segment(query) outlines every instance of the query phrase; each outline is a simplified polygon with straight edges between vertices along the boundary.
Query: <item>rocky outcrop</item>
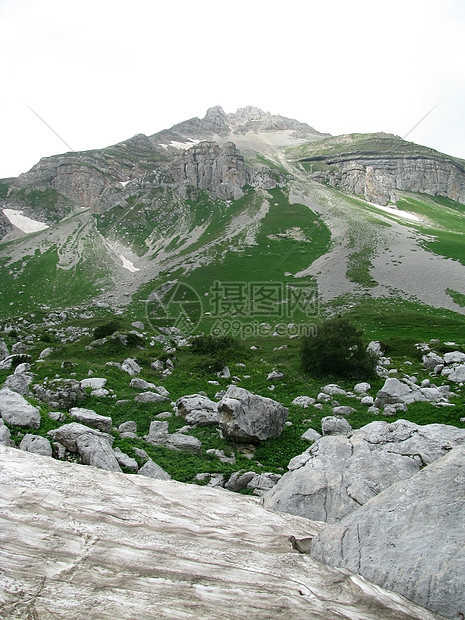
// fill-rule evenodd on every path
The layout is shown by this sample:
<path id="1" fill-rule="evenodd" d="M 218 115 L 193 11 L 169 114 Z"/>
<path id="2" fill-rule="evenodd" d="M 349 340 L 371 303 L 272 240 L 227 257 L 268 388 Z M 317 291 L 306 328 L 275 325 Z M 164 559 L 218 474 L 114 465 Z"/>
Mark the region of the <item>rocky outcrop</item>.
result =
<path id="1" fill-rule="evenodd" d="M 465 607 L 465 590 L 463 586 L 463 568 L 465 564 L 465 531 L 463 527 L 463 517 L 465 510 L 465 498 L 463 492 L 463 484 L 465 472 L 465 449 L 462 445 L 428 466 L 407 481 L 401 479 L 337 524 L 326 527 L 311 543 L 311 553 L 315 558 L 328 564 L 349 569 L 420 604 L 425 606 L 448 618 L 462 618 Z"/>
<path id="2" fill-rule="evenodd" d="M 257 395 L 237 386 L 230 386 L 218 405 L 218 416 L 220 427 L 224 435 L 233 441 L 238 442 L 255 443 L 280 436 L 287 418 L 288 410 L 275 400 Z"/>
<path id="3" fill-rule="evenodd" d="M 0 598 L 3 618 L 62 618 L 77 620 L 88 617 L 115 618 L 192 618 L 238 620 L 281 618 L 322 620 L 374 618 L 381 620 L 435 620 L 435 614 L 356 576 L 318 563 L 309 555 L 304 556 L 291 546 L 290 535 L 298 541 L 316 534 L 319 525 L 296 517 L 263 510 L 255 498 L 237 495 L 221 490 L 152 479 L 139 475 L 122 475 L 58 461 L 12 449 L 0 447 L 0 523 Z"/>
<path id="4" fill-rule="evenodd" d="M 461 203 L 465 203 L 465 169 L 457 162 L 452 159 L 439 158 L 435 159 L 422 156 L 398 156 L 394 154 L 376 157 L 370 156 L 354 156 L 348 159 L 341 159 L 337 157 L 324 158 L 325 163 L 329 169 L 312 173 L 312 178 L 320 182 L 326 183 L 347 193 L 361 195 L 368 201 L 383 205 L 394 203 L 398 200 L 398 192 L 403 191 L 423 193 L 447 197 Z"/>
<path id="5" fill-rule="evenodd" d="M 442 457 L 452 448 L 465 444 L 465 430 L 446 425 L 436 424 L 421 426 L 405 420 L 398 420 L 391 424 L 384 422 L 373 422 L 352 433 L 350 437 L 342 435 L 327 435 L 318 440 L 301 455 L 294 457 L 289 464 L 290 471 L 284 475 L 274 488 L 264 496 L 264 504 L 267 508 L 291 513 L 311 519 L 335 523 L 399 480 L 406 480 L 417 473 L 424 466 Z"/>

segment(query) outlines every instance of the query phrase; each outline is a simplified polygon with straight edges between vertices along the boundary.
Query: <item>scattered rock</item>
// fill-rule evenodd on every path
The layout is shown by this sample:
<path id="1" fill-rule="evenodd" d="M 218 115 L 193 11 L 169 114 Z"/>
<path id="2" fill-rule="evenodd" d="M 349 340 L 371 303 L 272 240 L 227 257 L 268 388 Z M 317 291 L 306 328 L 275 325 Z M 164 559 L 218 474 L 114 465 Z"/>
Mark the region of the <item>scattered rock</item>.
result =
<path id="1" fill-rule="evenodd" d="M 11 425 L 36 429 L 40 427 L 41 418 L 39 410 L 33 406 L 21 395 L 7 388 L 0 389 L 0 415 L 6 423 Z"/>
<path id="2" fill-rule="evenodd" d="M 141 372 L 141 368 L 134 359 L 128 358 L 123 361 L 121 368 L 122 370 L 127 373 L 131 376 L 135 376 Z"/>
<path id="3" fill-rule="evenodd" d="M 139 394 L 134 398 L 135 402 L 144 403 L 153 403 L 166 402 L 170 400 L 166 397 L 161 395 L 158 393 L 149 391 L 147 392 L 143 392 Z"/>
<path id="4" fill-rule="evenodd" d="M 322 435 L 347 435 L 351 433 L 353 429 L 349 422 L 344 418 L 336 416 L 328 416 L 321 419 Z"/>
<path id="5" fill-rule="evenodd" d="M 76 422 L 73 422 L 62 426 L 57 429 L 52 430 L 47 433 L 52 439 L 62 444 L 71 452 L 78 452 L 77 440 L 82 434 L 89 433 L 94 435 L 103 442 L 106 441 L 111 448 L 113 441 L 113 437 L 110 435 Z"/>
<path id="6" fill-rule="evenodd" d="M 372 396 L 367 395 L 367 396 L 362 397 L 360 401 L 361 404 L 369 407 L 373 406 L 374 402 L 374 400 Z"/>
<path id="7" fill-rule="evenodd" d="M 357 383 L 352 390 L 358 394 L 364 394 L 369 391 L 371 387 L 370 383 L 366 382 L 360 382 L 362 383 Z"/>
<path id="8" fill-rule="evenodd" d="M 216 488 L 220 488 L 224 486 L 224 475 L 217 473 L 200 473 L 195 476 L 195 480 L 202 482 L 207 481 L 204 486 Z"/>
<path id="9" fill-rule="evenodd" d="M 280 380 L 284 378 L 284 374 L 283 373 L 276 370 L 274 370 L 268 374 L 266 378 L 267 381 L 276 381 Z"/>
<path id="10" fill-rule="evenodd" d="M 140 378 L 133 378 L 130 382 L 130 387 L 137 389 L 144 390 L 151 390 L 156 388 L 155 384 L 146 381 Z"/>
<path id="11" fill-rule="evenodd" d="M 444 363 L 448 365 L 457 363 L 462 365 L 465 361 L 465 353 L 463 353 L 459 351 L 455 351 L 453 352 L 449 352 L 444 355 Z"/>
<path id="12" fill-rule="evenodd" d="M 29 385 L 32 380 L 32 375 L 24 373 L 19 374 L 15 374 L 9 375 L 6 379 L 3 388 L 7 388 L 24 396 L 29 396 Z"/>
<path id="13" fill-rule="evenodd" d="M 232 474 L 226 483 L 225 488 L 231 491 L 239 492 L 246 488 L 247 484 L 253 479 L 256 473 L 252 471 L 246 472 L 240 471 Z"/>
<path id="14" fill-rule="evenodd" d="M 149 458 L 145 464 L 138 470 L 137 474 L 149 477 L 154 479 L 161 480 L 171 480 L 171 476 L 151 459 Z"/>
<path id="15" fill-rule="evenodd" d="M 303 408 L 307 408 L 311 405 L 314 405 L 316 401 L 315 399 L 307 396 L 301 396 L 294 398 L 294 399 L 291 404 L 303 407 Z"/>
<path id="16" fill-rule="evenodd" d="M 98 390 L 104 388 L 107 382 L 107 378 L 97 378 L 91 377 L 93 378 L 87 378 L 80 381 L 80 386 L 84 389 L 89 388 L 93 390 Z"/>
<path id="17" fill-rule="evenodd" d="M 74 379 L 54 379 L 42 385 L 34 385 L 32 389 L 34 394 L 38 399 L 52 408 L 60 410 L 68 410 L 69 408 L 77 406 L 85 401 L 87 397 L 85 392 L 78 381 Z"/>
<path id="18" fill-rule="evenodd" d="M 226 456 L 223 450 L 217 449 L 209 449 L 207 450 L 206 451 L 206 455 L 209 456 L 213 456 L 219 459 L 221 462 L 229 464 L 234 464 L 236 461 L 234 454 L 231 456 Z"/>
<path id="19" fill-rule="evenodd" d="M 252 490 L 254 495 L 262 496 L 268 491 L 274 487 L 282 476 L 278 474 L 270 473 L 265 473 L 261 474 L 255 474 L 251 480 L 247 484 L 245 488 L 249 490 Z"/>
<path id="20" fill-rule="evenodd" d="M 0 445 L 8 446 L 9 447 L 13 447 L 15 446 L 14 442 L 10 439 L 10 431 L 6 425 L 5 425 L 3 420 L 0 416 Z"/>
<path id="21" fill-rule="evenodd" d="M 125 467 L 135 472 L 137 472 L 139 468 L 137 461 L 125 453 L 123 453 L 118 447 L 114 449 L 114 453 L 119 465 L 122 467 Z"/>
<path id="22" fill-rule="evenodd" d="M 64 413 L 57 411 L 53 412 L 49 412 L 47 415 L 53 420 L 59 422 L 63 422 L 66 420 L 66 416 Z"/>
<path id="23" fill-rule="evenodd" d="M 9 357 L 10 354 L 8 348 L 6 344 L 3 340 L 0 340 L 0 361 L 2 361 L 8 357 Z"/>
<path id="24" fill-rule="evenodd" d="M 220 427 L 225 436 L 237 442 L 255 443 L 280 436 L 287 418 L 288 410 L 275 400 L 257 395 L 237 386 L 230 386 L 218 406 L 218 415 Z"/>
<path id="25" fill-rule="evenodd" d="M 311 428 L 301 435 L 301 438 L 305 440 L 314 442 L 321 438 L 321 434 L 319 433 L 315 430 Z"/>
<path id="26" fill-rule="evenodd" d="M 86 425 L 103 432 L 109 432 L 112 427 L 112 420 L 110 417 L 99 415 L 95 411 L 88 409 L 75 407 L 77 408 L 71 408 L 69 414 L 72 418 L 78 422 Z"/>
<path id="27" fill-rule="evenodd" d="M 54 348 L 48 347 L 41 351 L 41 352 L 38 357 L 39 360 L 43 360 L 50 356 L 53 351 L 53 349 Z"/>
<path id="28" fill-rule="evenodd" d="M 347 392 L 336 384 L 328 384 L 323 387 L 322 390 L 323 393 L 330 396 L 347 396 Z"/>
<path id="29" fill-rule="evenodd" d="M 30 434 L 26 434 L 23 438 L 19 446 L 20 450 L 51 457 L 52 455 L 52 448 L 50 442 L 44 437 L 36 435 Z"/>
<path id="30" fill-rule="evenodd" d="M 231 373 L 229 367 L 227 366 L 225 366 L 222 370 L 217 373 L 217 375 L 219 378 L 223 378 L 228 379 L 231 377 Z"/>
<path id="31" fill-rule="evenodd" d="M 209 426 L 218 424 L 218 404 L 202 394 L 194 394 L 192 395 L 184 396 L 176 401 L 176 406 L 178 410 L 178 414 L 185 418 L 186 422 L 193 426 Z"/>
<path id="32" fill-rule="evenodd" d="M 357 411 L 353 407 L 347 406 L 335 406 L 334 408 L 333 406 L 333 411 L 334 415 L 339 416 L 347 416 Z"/>
<path id="33" fill-rule="evenodd" d="M 129 421 L 124 422 L 118 426 L 118 430 L 119 434 L 123 437 L 123 436 L 127 437 L 130 436 L 134 438 L 137 437 L 137 423 L 134 421 L 129 420 Z"/>

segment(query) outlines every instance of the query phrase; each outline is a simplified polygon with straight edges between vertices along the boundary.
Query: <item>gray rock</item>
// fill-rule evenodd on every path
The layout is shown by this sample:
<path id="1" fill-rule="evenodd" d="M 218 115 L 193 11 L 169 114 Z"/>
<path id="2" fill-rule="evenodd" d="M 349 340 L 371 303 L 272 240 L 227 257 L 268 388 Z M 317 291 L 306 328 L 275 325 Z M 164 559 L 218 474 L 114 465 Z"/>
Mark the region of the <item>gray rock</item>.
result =
<path id="1" fill-rule="evenodd" d="M 399 480 L 337 524 L 325 527 L 314 539 L 311 546 L 311 554 L 320 561 L 355 572 L 380 585 L 396 592 L 446 617 L 453 618 L 461 617 L 465 608 L 465 590 L 463 586 L 463 568 L 465 564 L 465 531 L 463 527 L 463 515 L 465 511 L 465 497 L 463 493 L 463 486 L 465 467 L 465 447 L 456 448 L 409 479 L 407 484 L 404 480 Z"/>
<path id="2" fill-rule="evenodd" d="M 416 386 L 412 386 L 395 378 L 387 378 L 384 385 L 377 393 L 375 401 L 375 406 L 382 407 L 387 404 L 391 404 L 400 403 L 409 404 L 413 402 L 425 402 L 427 399 Z"/>
<path id="3" fill-rule="evenodd" d="M 104 388 L 107 382 L 107 378 L 98 378 L 90 377 L 92 378 L 87 378 L 80 381 L 80 386 L 84 389 L 89 388 L 93 390 L 98 390 Z"/>
<path id="4" fill-rule="evenodd" d="M 82 424 L 75 422 L 73 422 L 62 426 L 57 429 L 52 430 L 47 433 L 52 439 L 62 444 L 71 452 L 78 452 L 77 440 L 82 434 L 89 433 L 95 435 L 99 440 L 107 442 L 110 447 L 113 445 L 113 437 L 110 435 L 88 427 Z"/>
<path id="5" fill-rule="evenodd" d="M 314 405 L 316 401 L 314 398 L 306 396 L 300 396 L 293 399 L 292 404 L 295 405 L 300 406 L 304 408 L 308 408 L 310 405 Z"/>
<path id="6" fill-rule="evenodd" d="M 0 340 L 0 361 L 2 361 L 10 355 L 8 348 L 6 344 L 3 340 Z"/>
<path id="7" fill-rule="evenodd" d="M 8 446 L 9 447 L 13 447 L 15 446 L 14 442 L 10 439 L 10 431 L 7 426 L 6 427 L 2 418 L 0 418 L 0 445 Z"/>
<path id="8" fill-rule="evenodd" d="M 422 360 L 424 368 L 431 371 L 435 369 L 439 365 L 444 363 L 444 359 L 434 352 L 430 352 L 425 355 L 423 355 Z"/>
<path id="9" fill-rule="evenodd" d="M 144 403 L 153 403 L 166 402 L 170 400 L 166 397 L 161 395 L 158 393 L 149 391 L 147 392 L 143 392 L 139 394 L 134 398 L 135 402 Z"/>
<path id="10" fill-rule="evenodd" d="M 138 330 L 143 331 L 144 331 L 145 327 L 143 322 L 139 321 L 133 321 L 135 322 L 131 323 L 131 326 Z"/>
<path id="11" fill-rule="evenodd" d="M 246 488 L 247 484 L 253 479 L 256 474 L 254 471 L 244 472 L 240 471 L 232 474 L 226 483 L 225 488 L 231 491 L 239 492 Z"/>
<path id="12" fill-rule="evenodd" d="M 76 439 L 76 443 L 77 451 L 81 457 L 83 463 L 109 471 L 122 471 L 114 453 L 108 441 L 104 438 L 99 437 L 94 433 L 87 432 L 79 435 Z"/>
<path id="13" fill-rule="evenodd" d="M 222 370 L 217 373 L 217 376 L 220 378 L 224 378 L 228 379 L 231 377 L 231 373 L 229 367 L 227 366 L 225 366 Z"/>
<path id="14" fill-rule="evenodd" d="M 13 426 L 17 426 L 38 429 L 40 426 L 41 417 L 38 409 L 27 402 L 23 396 L 7 388 L 0 389 L 0 415 L 5 422 Z"/>
<path id="15" fill-rule="evenodd" d="M 274 370 L 268 374 L 266 378 L 267 381 L 276 381 L 280 380 L 284 378 L 284 374 L 281 372 Z"/>
<path id="16" fill-rule="evenodd" d="M 11 352 L 13 354 L 27 354 L 29 349 L 29 348 L 25 343 L 21 342 L 17 342 L 12 345 Z"/>
<path id="17" fill-rule="evenodd" d="M 64 413 L 57 411 L 53 412 L 49 412 L 48 415 L 51 419 L 59 422 L 63 422 L 66 420 L 66 416 Z"/>
<path id="18" fill-rule="evenodd" d="M 323 387 L 322 390 L 323 393 L 332 396 L 347 396 L 347 392 L 336 384 L 328 384 Z"/>
<path id="19" fill-rule="evenodd" d="M 53 408 L 67 410 L 71 407 L 77 406 L 85 401 L 87 396 L 84 390 L 80 387 L 80 382 L 74 379 L 54 379 L 43 385 L 34 385 L 32 389 L 34 394 L 39 400 Z"/>
<path id="20" fill-rule="evenodd" d="M 41 351 L 41 352 L 38 357 L 39 360 L 43 360 L 50 356 L 50 355 L 53 351 L 53 348 L 49 347 L 48 347 Z"/>
<path id="21" fill-rule="evenodd" d="M 367 395 L 367 396 L 362 397 L 360 401 L 361 404 L 369 407 L 373 406 L 374 402 L 374 400 L 372 396 Z"/>
<path id="22" fill-rule="evenodd" d="M 164 365 L 162 361 L 160 360 L 156 360 L 150 364 L 150 366 L 153 370 L 161 372 L 164 370 Z"/>
<path id="23" fill-rule="evenodd" d="M 46 456 L 52 456 L 52 448 L 50 442 L 44 437 L 36 435 L 30 434 L 26 434 L 23 438 L 19 446 L 19 449 L 25 451 Z"/>
<path id="24" fill-rule="evenodd" d="M 200 473 L 196 475 L 194 479 L 202 482 L 206 480 L 208 481 L 204 486 L 216 488 L 220 488 L 224 486 L 224 475 L 217 473 Z"/>
<path id="25" fill-rule="evenodd" d="M 455 351 L 453 352 L 449 352 L 444 355 L 444 363 L 448 365 L 457 363 L 462 364 L 465 362 L 465 353 L 463 353 L 459 351 Z M 442 362 L 437 362 L 440 363 Z"/>
<path id="26" fill-rule="evenodd" d="M 133 450 L 137 457 L 144 461 L 144 462 L 148 460 L 150 458 L 149 457 L 145 450 L 144 450 L 140 448 L 134 447 Z"/>
<path id="27" fill-rule="evenodd" d="M 206 451 L 206 455 L 209 456 L 213 456 L 219 459 L 221 462 L 229 464 L 234 464 L 236 461 L 234 454 L 231 456 L 226 456 L 223 450 L 217 449 L 209 449 L 207 450 Z"/>
<path id="28" fill-rule="evenodd" d="M 378 357 L 382 357 L 384 350 L 384 348 L 381 342 L 377 341 L 371 341 L 368 345 L 366 350 L 374 355 Z"/>
<path id="29" fill-rule="evenodd" d="M 218 404 L 202 394 L 194 394 L 192 395 L 184 396 L 176 401 L 176 406 L 178 410 L 178 414 L 185 418 L 187 423 L 194 426 L 203 426 L 218 425 Z"/>
<path id="30" fill-rule="evenodd" d="M 136 378 L 131 379 L 130 383 L 130 387 L 137 389 L 144 390 L 150 390 L 156 388 L 155 384 L 146 381 L 140 378 Z"/>
<path id="31" fill-rule="evenodd" d="M 245 488 L 249 490 L 252 490 L 254 495 L 262 496 L 268 491 L 274 487 L 282 476 L 278 474 L 270 473 L 264 473 L 262 474 L 256 474 L 247 484 Z"/>
<path id="32" fill-rule="evenodd" d="M 17 374 L 28 373 L 31 369 L 31 365 L 28 363 L 24 362 L 19 364 L 16 367 L 14 373 Z"/>
<path id="33" fill-rule="evenodd" d="M 301 438 L 305 440 L 314 442 L 321 438 L 321 434 L 319 433 L 315 430 L 311 428 L 301 435 Z"/>
<path id="34" fill-rule="evenodd" d="M 135 376 L 141 372 L 141 368 L 134 359 L 128 358 L 123 361 L 121 368 L 122 370 L 127 373 L 131 376 Z"/>
<path id="35" fill-rule="evenodd" d="M 462 383 L 465 382 L 465 364 L 461 364 L 453 368 L 451 372 L 447 375 L 447 379 L 454 382 L 458 383 Z M 441 373 L 444 375 L 444 371 Z"/>
<path id="36" fill-rule="evenodd" d="M 112 420 L 110 417 L 99 415 L 95 411 L 88 409 L 75 407 L 70 409 L 69 415 L 78 422 L 104 432 L 109 432 L 112 427 Z"/>
<path id="37" fill-rule="evenodd" d="M 175 450 L 184 451 L 197 455 L 201 455 L 202 449 L 202 445 L 199 439 L 193 436 L 187 435 L 179 432 L 168 435 L 167 442 L 164 444 L 167 448 Z"/>
<path id="38" fill-rule="evenodd" d="M 255 443 L 280 436 L 287 418 L 288 410 L 275 400 L 257 395 L 237 386 L 230 386 L 218 406 L 218 416 L 221 429 L 225 436 L 237 442 Z"/>
<path id="39" fill-rule="evenodd" d="M 344 418 L 336 416 L 328 416 L 321 419 L 322 435 L 347 435 L 352 433 L 352 427 L 348 421 Z"/>
<path id="40" fill-rule="evenodd" d="M 353 407 L 347 406 L 335 406 L 334 408 L 333 406 L 333 411 L 334 415 L 339 416 L 346 416 L 350 415 L 356 411 Z"/>
<path id="41" fill-rule="evenodd" d="M 357 383 L 352 390 L 358 394 L 364 394 L 369 391 L 371 387 L 370 383 L 366 382 L 360 382 L 362 383 Z"/>
<path id="42" fill-rule="evenodd" d="M 121 467 L 125 467 L 135 472 L 137 472 L 139 468 L 137 461 L 125 453 L 123 453 L 118 447 L 114 449 L 114 454 L 118 463 Z"/>
<path id="43" fill-rule="evenodd" d="M 146 463 L 139 469 L 137 473 L 144 476 L 159 480 L 170 480 L 171 476 L 151 459 L 148 459 Z"/>
<path id="44" fill-rule="evenodd" d="M 124 422 L 118 426 L 118 431 L 120 434 L 123 433 L 132 433 L 137 434 L 137 423 L 134 421 L 128 421 Z"/>
<path id="45" fill-rule="evenodd" d="M 24 396 L 29 396 L 29 385 L 32 380 L 32 375 L 24 373 L 19 374 L 15 374 L 9 375 L 6 379 L 3 388 L 7 388 Z"/>

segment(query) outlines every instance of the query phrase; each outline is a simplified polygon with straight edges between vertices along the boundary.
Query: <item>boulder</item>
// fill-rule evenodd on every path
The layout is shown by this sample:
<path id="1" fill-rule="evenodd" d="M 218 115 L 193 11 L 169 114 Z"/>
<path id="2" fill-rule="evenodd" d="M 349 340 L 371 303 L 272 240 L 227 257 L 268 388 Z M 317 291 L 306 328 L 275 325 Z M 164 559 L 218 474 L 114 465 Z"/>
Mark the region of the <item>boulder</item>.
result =
<path id="1" fill-rule="evenodd" d="M 208 456 L 213 456 L 219 459 L 222 463 L 233 464 L 237 461 L 234 455 L 228 456 L 225 454 L 223 450 L 217 449 L 207 449 L 205 454 Z"/>
<path id="2" fill-rule="evenodd" d="M 202 449 L 202 445 L 200 440 L 195 437 L 190 435 L 186 435 L 182 433 L 178 432 L 169 435 L 165 444 L 164 444 L 167 448 L 175 450 L 184 451 L 197 455 L 201 455 Z"/>
<path id="3" fill-rule="evenodd" d="M 203 426 L 218 425 L 218 407 L 217 403 L 211 400 L 206 396 L 198 394 L 194 394 L 192 395 L 184 396 L 176 401 L 176 406 L 178 410 L 178 414 L 185 418 L 187 423 L 194 426 Z"/>
<path id="4" fill-rule="evenodd" d="M 379 341 L 371 341 L 368 345 L 366 350 L 374 355 L 378 357 L 380 357 L 383 355 L 385 346 L 384 348 L 383 344 Z"/>
<path id="5" fill-rule="evenodd" d="M 6 425 L 5 426 L 4 422 L 2 418 L 0 418 L 0 445 L 8 446 L 9 447 L 13 447 L 15 446 L 14 442 L 10 439 L 10 431 Z"/>
<path id="6" fill-rule="evenodd" d="M 106 441 L 111 447 L 113 443 L 113 437 L 106 433 L 101 432 L 79 423 L 73 422 L 52 430 L 47 433 L 54 440 L 62 444 L 71 452 L 78 452 L 77 440 L 79 436 L 85 433 L 89 433 L 94 435 L 102 441 Z"/>
<path id="7" fill-rule="evenodd" d="M 370 391 L 371 387 L 370 383 L 366 382 L 360 382 L 362 383 L 358 383 L 354 386 L 353 391 L 358 394 L 365 394 L 369 389 Z"/>
<path id="8" fill-rule="evenodd" d="M 78 422 L 86 425 L 103 432 L 109 432 L 112 427 L 112 418 L 98 414 L 94 411 L 89 409 L 75 407 L 70 409 L 69 415 Z"/>
<path id="9" fill-rule="evenodd" d="M 8 357 L 9 357 L 10 354 L 8 348 L 6 344 L 3 340 L 0 340 L 0 361 L 2 361 Z"/>
<path id="10" fill-rule="evenodd" d="M 448 365 L 457 363 L 462 365 L 465 361 L 465 353 L 459 351 L 455 351 L 453 352 L 449 352 L 444 355 L 444 363 Z"/>
<path id="11" fill-rule="evenodd" d="M 230 491 L 239 492 L 246 488 L 247 484 L 253 479 L 257 472 L 251 471 L 247 472 L 239 471 L 232 474 L 224 486 Z"/>
<path id="12" fill-rule="evenodd" d="M 447 375 L 447 379 L 456 383 L 461 383 L 465 382 L 465 364 L 460 364 L 462 365 L 455 366 Z M 444 374 L 444 370 L 443 373 L 441 374 Z"/>
<path id="13" fill-rule="evenodd" d="M 106 378 L 89 377 L 80 381 L 80 386 L 84 389 L 89 388 L 93 390 L 98 390 L 104 388 L 107 382 Z"/>
<path id="14" fill-rule="evenodd" d="M 332 410 L 335 416 L 346 416 L 350 415 L 356 411 L 357 410 L 352 407 L 348 406 L 334 406 Z"/>
<path id="15" fill-rule="evenodd" d="M 118 431 L 120 434 L 125 434 L 130 433 L 134 435 L 135 436 L 137 436 L 137 423 L 134 421 L 128 421 L 124 422 L 118 426 Z"/>
<path id="16" fill-rule="evenodd" d="M 370 407 L 374 405 L 374 400 L 372 396 L 366 395 L 361 398 L 360 403 L 363 405 Z"/>
<path id="17" fill-rule="evenodd" d="M 155 392 L 147 391 L 148 392 L 143 392 L 139 394 L 134 398 L 135 402 L 144 403 L 153 403 L 166 402 L 170 400 L 166 397 L 161 395 Z"/>
<path id="18" fill-rule="evenodd" d="M 78 381 L 74 379 L 54 379 L 43 385 L 34 385 L 32 389 L 34 394 L 38 399 L 52 408 L 59 410 L 69 410 L 69 408 L 77 406 L 85 401 L 87 397 L 85 392 Z"/>
<path id="19" fill-rule="evenodd" d="M 15 374 L 9 375 L 6 379 L 3 388 L 7 388 L 24 396 L 29 396 L 29 385 L 32 381 L 32 377 L 30 374 L 22 373 Z"/>
<path id="20" fill-rule="evenodd" d="M 122 370 L 127 373 L 131 376 L 135 376 L 141 372 L 141 368 L 134 359 L 128 358 L 123 361 L 121 368 Z"/>
<path id="21" fill-rule="evenodd" d="M 321 438 L 321 434 L 319 433 L 315 430 L 311 428 L 301 435 L 301 438 L 305 440 L 314 442 Z"/>
<path id="22" fill-rule="evenodd" d="M 41 417 L 38 409 L 30 404 L 23 396 L 7 388 L 0 389 L 0 415 L 5 422 L 13 426 L 17 426 L 38 429 L 40 426 Z"/>
<path id="23" fill-rule="evenodd" d="M 118 447 L 114 449 L 114 454 L 119 465 L 123 467 L 127 468 L 137 473 L 139 467 L 136 460 L 125 453 L 123 453 Z"/>
<path id="24" fill-rule="evenodd" d="M 134 377 L 130 382 L 130 387 L 134 388 L 135 389 L 146 390 L 150 390 L 156 388 L 155 384 L 146 381 L 140 378 Z"/>
<path id="25" fill-rule="evenodd" d="M 316 401 L 315 398 L 310 397 L 306 396 L 301 396 L 294 398 L 294 399 L 291 404 L 305 408 L 307 408 L 311 405 L 315 404 Z"/>
<path id="26" fill-rule="evenodd" d="M 280 436 L 287 418 L 288 410 L 281 404 L 274 400 L 254 394 L 243 388 L 235 386 L 230 386 L 218 405 L 218 416 L 221 429 L 225 436 L 236 442 L 255 443 Z"/>
<path id="27" fill-rule="evenodd" d="M 413 402 L 423 401 L 424 403 L 427 399 L 415 384 L 410 385 L 395 378 L 390 377 L 386 379 L 384 386 L 377 393 L 375 401 L 375 406 L 379 407 L 383 407 L 387 404 L 393 404 L 398 403 L 409 404 Z"/>
<path id="28" fill-rule="evenodd" d="M 252 491 L 254 495 L 263 496 L 265 492 L 266 492 L 273 488 L 277 483 L 281 477 L 281 475 L 273 473 L 264 473 L 262 474 L 255 474 L 252 479 L 248 482 L 245 488 Z"/>
<path id="29" fill-rule="evenodd" d="M 344 418 L 337 416 L 327 416 L 321 419 L 322 435 L 348 435 L 352 433 L 353 429 L 349 422 Z"/>
<path id="30" fill-rule="evenodd" d="M 284 374 L 283 373 L 276 370 L 274 370 L 268 374 L 266 378 L 267 381 L 276 381 L 280 380 L 284 378 Z"/>
<path id="31" fill-rule="evenodd" d="M 434 352 L 430 352 L 425 355 L 423 355 L 422 360 L 424 368 L 431 371 L 435 369 L 439 365 L 444 364 L 444 359 Z"/>
<path id="32" fill-rule="evenodd" d="M 138 471 L 137 473 L 144 476 L 159 480 L 170 480 L 171 476 L 151 459 L 149 459 Z"/>
<path id="33" fill-rule="evenodd" d="M 52 448 L 50 442 L 44 437 L 32 434 L 26 434 L 23 438 L 19 446 L 20 450 L 51 457 L 52 455 Z"/>
<path id="34" fill-rule="evenodd" d="M 77 451 L 81 457 L 83 463 L 109 471 L 121 471 L 119 464 L 109 442 L 93 433 L 86 432 L 78 436 L 76 440 Z"/>
<path id="35" fill-rule="evenodd" d="M 322 392 L 330 396 L 347 396 L 347 392 L 336 384 L 327 384 L 329 385 L 325 385 L 322 389 Z"/>
<path id="36" fill-rule="evenodd" d="M 463 574 L 465 563 L 465 530 L 463 526 L 463 516 L 465 512 L 465 497 L 463 491 L 463 483 L 465 475 L 465 446 L 456 448 L 420 471 L 406 482 L 399 480 L 338 523 L 324 528 L 314 539 L 311 545 L 311 555 L 320 561 L 355 572 L 384 587 L 400 594 L 448 618 L 461 618 L 465 607 L 465 589 L 463 585 Z"/>

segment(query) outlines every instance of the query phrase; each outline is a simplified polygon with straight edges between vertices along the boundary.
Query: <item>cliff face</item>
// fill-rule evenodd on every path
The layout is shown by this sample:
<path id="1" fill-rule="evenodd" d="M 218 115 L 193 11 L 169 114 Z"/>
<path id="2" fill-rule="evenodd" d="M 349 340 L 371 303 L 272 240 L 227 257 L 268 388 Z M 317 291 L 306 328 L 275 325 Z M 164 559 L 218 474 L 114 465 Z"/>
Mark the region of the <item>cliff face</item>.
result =
<path id="1" fill-rule="evenodd" d="M 326 183 L 343 191 L 364 196 L 366 200 L 384 205 L 390 202 L 396 202 L 398 198 L 397 190 L 423 193 L 442 196 L 461 203 L 465 203 L 465 170 L 457 163 L 452 160 L 433 159 L 419 156 L 407 157 L 362 157 L 339 161 L 333 157 L 325 161 L 331 168 L 327 170 L 313 172 L 311 176 L 317 181 Z"/>

